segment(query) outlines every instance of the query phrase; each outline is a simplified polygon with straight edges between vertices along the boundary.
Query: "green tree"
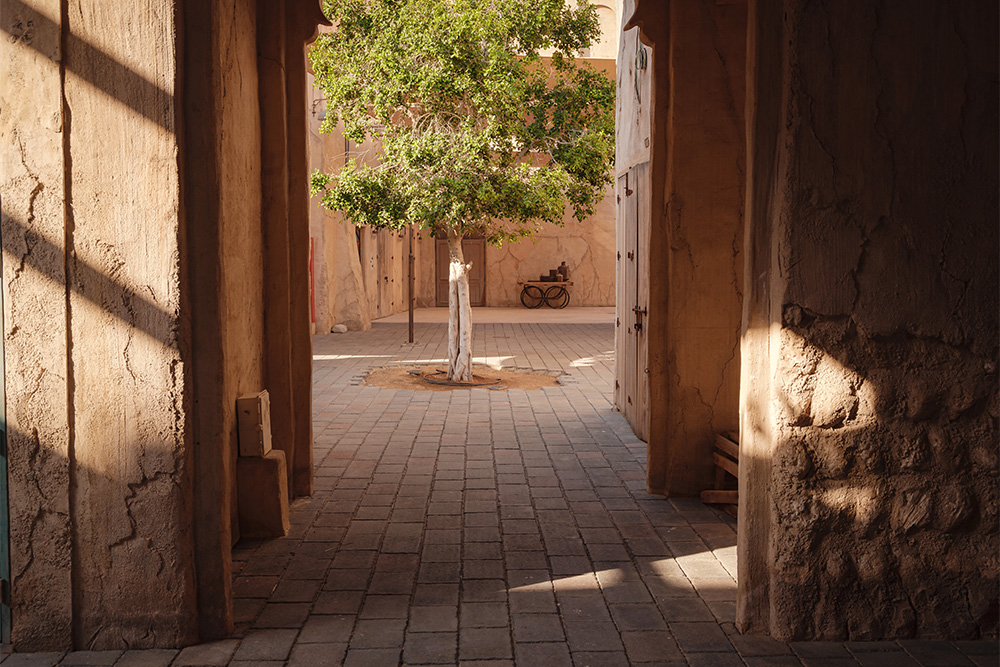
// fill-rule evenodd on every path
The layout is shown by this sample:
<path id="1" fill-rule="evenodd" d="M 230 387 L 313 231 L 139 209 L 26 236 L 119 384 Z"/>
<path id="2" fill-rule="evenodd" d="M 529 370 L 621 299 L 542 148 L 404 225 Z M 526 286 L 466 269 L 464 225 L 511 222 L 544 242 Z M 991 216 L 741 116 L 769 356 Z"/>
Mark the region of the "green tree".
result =
<path id="1" fill-rule="evenodd" d="M 413 225 L 449 242 L 449 378 L 460 382 L 472 380 L 472 328 L 467 265 L 462 252 L 462 237 L 478 233 L 497 246 L 533 235 L 544 221 L 561 225 L 568 205 L 579 221 L 592 214 L 610 182 L 614 147 L 614 83 L 577 56 L 600 34 L 596 13 L 587 0 L 570 5 L 564 0 L 325 0 L 324 10 L 336 29 L 320 35 L 310 53 L 317 84 L 325 94 L 328 111 L 323 130 L 329 132 L 342 121 L 347 138 L 359 142 L 372 137 L 379 149 L 375 165 L 359 165 L 352 160 L 337 174 L 314 173 L 311 187 L 326 208 L 342 212 L 353 224 L 397 230 Z"/>

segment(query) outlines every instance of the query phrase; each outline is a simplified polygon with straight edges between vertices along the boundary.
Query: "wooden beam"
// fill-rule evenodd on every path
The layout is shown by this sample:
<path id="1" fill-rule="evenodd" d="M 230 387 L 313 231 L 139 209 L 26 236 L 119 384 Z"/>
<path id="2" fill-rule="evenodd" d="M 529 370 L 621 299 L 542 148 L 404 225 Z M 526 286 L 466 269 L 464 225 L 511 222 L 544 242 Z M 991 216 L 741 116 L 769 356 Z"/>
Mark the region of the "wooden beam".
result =
<path id="1" fill-rule="evenodd" d="M 721 434 L 716 434 L 716 448 L 718 449 L 733 459 L 737 461 L 739 460 L 739 449 L 738 444 Z"/>
<path id="2" fill-rule="evenodd" d="M 738 468 L 738 464 L 717 453 L 713 453 L 713 458 L 715 465 L 725 470 L 732 475 L 737 478 L 739 477 Z"/>
<path id="3" fill-rule="evenodd" d="M 701 493 L 701 500 L 706 503 L 721 504 L 738 504 L 738 490 L 706 490 Z"/>

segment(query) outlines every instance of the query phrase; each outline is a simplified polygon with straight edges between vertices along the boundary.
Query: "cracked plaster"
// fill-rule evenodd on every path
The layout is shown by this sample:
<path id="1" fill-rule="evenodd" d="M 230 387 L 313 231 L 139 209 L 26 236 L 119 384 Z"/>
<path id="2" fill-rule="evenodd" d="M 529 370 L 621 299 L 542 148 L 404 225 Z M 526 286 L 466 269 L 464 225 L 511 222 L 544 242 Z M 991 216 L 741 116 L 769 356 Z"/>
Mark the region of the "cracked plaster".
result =
<path id="1" fill-rule="evenodd" d="M 772 255 L 759 255 L 747 273 L 772 277 L 751 299 L 748 325 L 756 312 L 772 312 L 769 334 L 753 334 L 745 375 L 770 388 L 770 406 L 760 404 L 750 390 L 742 429 L 753 457 L 740 483 L 760 490 L 741 520 L 741 531 L 768 525 L 762 545 L 740 551 L 741 626 L 783 639 L 979 638 L 997 635 L 999 561 L 997 534 L 997 417 L 991 403 L 997 393 L 997 124 L 996 7 L 987 3 L 940 3 L 901 7 L 885 1 L 854 12 L 834 3 L 785 1 L 782 13 L 763 12 L 757 35 L 783 34 L 787 71 L 758 70 L 759 95 L 779 93 L 765 78 L 776 75 L 785 105 L 778 118 L 764 115 L 757 129 L 758 151 L 773 140 L 778 168 L 767 215 L 753 220 L 754 234 L 771 241 Z M 758 52 L 762 69 L 775 62 Z M 766 162 L 753 178 L 768 177 Z"/>

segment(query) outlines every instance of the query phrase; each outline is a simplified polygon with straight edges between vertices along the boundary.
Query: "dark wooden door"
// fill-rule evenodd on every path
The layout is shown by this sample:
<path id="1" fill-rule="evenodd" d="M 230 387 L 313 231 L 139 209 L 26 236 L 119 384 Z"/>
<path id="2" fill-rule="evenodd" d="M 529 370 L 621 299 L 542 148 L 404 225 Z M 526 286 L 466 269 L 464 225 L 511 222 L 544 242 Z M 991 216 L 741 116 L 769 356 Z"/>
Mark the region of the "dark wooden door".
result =
<path id="1" fill-rule="evenodd" d="M 616 297 L 617 303 L 616 334 L 616 368 L 615 403 L 632 427 L 637 436 L 645 440 L 648 436 L 648 347 L 647 342 L 649 259 L 649 227 L 650 221 L 648 176 L 650 167 L 648 162 L 633 167 L 618 179 L 616 188 L 617 208 L 617 254 Z"/>
<path id="2" fill-rule="evenodd" d="M 464 238 L 462 244 L 463 253 L 466 263 L 471 263 L 472 267 L 469 274 L 470 299 L 472 306 L 476 307 L 485 305 L 486 285 L 486 277 L 485 265 L 486 247 L 484 238 Z M 436 239 L 435 247 L 436 253 L 436 305 L 440 307 L 448 307 L 449 281 L 449 262 L 448 245 L 446 239 Z"/>

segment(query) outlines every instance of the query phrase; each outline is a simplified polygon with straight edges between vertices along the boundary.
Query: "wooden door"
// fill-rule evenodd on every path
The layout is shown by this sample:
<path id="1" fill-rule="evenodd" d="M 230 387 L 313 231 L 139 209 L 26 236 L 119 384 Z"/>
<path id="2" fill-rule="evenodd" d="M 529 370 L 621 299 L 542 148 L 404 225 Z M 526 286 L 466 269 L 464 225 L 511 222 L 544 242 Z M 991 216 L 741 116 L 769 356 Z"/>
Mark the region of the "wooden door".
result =
<path id="1" fill-rule="evenodd" d="M 466 264 L 471 262 L 472 266 L 469 276 L 470 299 L 472 306 L 476 307 L 485 305 L 486 285 L 486 279 L 485 261 L 486 253 L 485 238 L 463 238 L 462 246 Z M 449 257 L 447 239 L 436 239 L 435 245 L 436 257 L 436 305 L 440 307 L 448 307 L 449 283 Z"/>
<path id="2" fill-rule="evenodd" d="M 645 440 L 648 436 L 648 348 L 647 343 L 649 259 L 649 227 L 650 221 L 648 176 L 650 167 L 648 162 L 633 167 L 618 179 L 616 188 L 617 206 L 617 269 L 616 294 L 617 300 L 615 405 L 632 427 L 637 436 Z"/>

